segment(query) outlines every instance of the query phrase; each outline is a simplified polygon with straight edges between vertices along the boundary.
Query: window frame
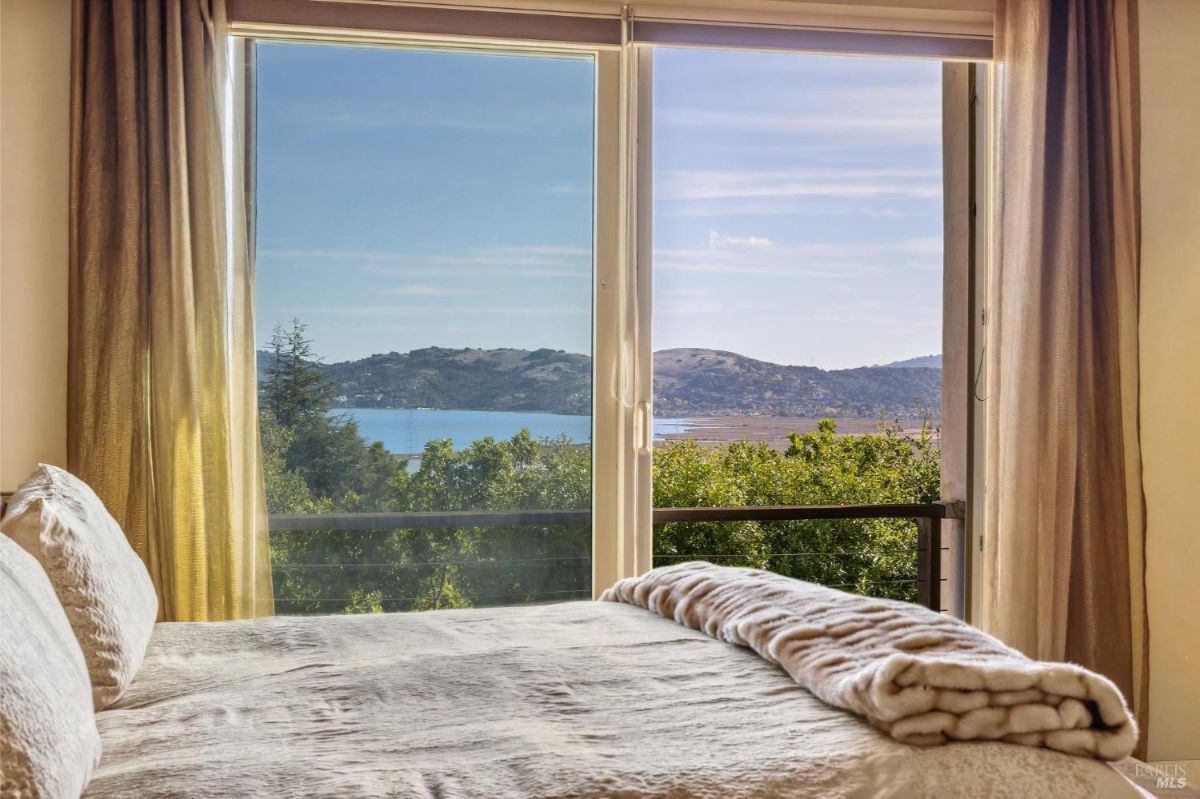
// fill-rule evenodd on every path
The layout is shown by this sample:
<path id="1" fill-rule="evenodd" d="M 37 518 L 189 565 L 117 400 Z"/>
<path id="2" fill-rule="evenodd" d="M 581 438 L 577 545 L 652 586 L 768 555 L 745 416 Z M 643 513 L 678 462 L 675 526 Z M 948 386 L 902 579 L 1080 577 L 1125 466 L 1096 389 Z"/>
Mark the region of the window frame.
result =
<path id="1" fill-rule="evenodd" d="M 992 68 L 990 63 L 945 63 L 943 70 L 943 238 L 943 410 L 941 484 L 943 498 L 965 502 L 966 512 L 961 520 L 953 520 L 942 569 L 948 580 L 949 606 L 956 617 L 974 619 L 979 601 L 978 553 L 982 552 L 983 462 L 986 375 L 984 371 L 987 272 L 990 252 L 989 242 L 990 98 Z"/>
<path id="2" fill-rule="evenodd" d="M 553 29 L 520 41 L 475 36 L 414 35 L 281 24 L 237 25 L 232 31 L 231 92 L 236 121 L 230 140 L 242 148 L 231 160 L 245 169 L 245 203 L 250 253 L 254 253 L 255 183 L 255 41 L 265 41 L 533 55 L 574 55 L 594 58 L 596 79 L 594 143 L 592 407 L 592 595 L 597 598 L 618 579 L 640 575 L 652 568 L 652 379 L 652 153 L 652 66 L 654 45 L 629 41 L 630 19 L 624 16 L 618 46 L 555 41 Z M 953 460 L 955 475 L 942 486 L 968 505 L 967 517 L 951 541 L 943 573 L 949 575 L 949 607 L 954 614 L 972 621 L 978 607 L 979 580 L 974 557 L 982 550 L 982 445 L 986 398 L 975 387 L 981 381 L 990 239 L 987 221 L 991 148 L 991 63 L 939 58 L 946 66 L 943 96 L 943 135 L 970 142 L 965 161 L 944 170 L 945 202 L 965 197 L 970 209 L 953 209 L 972 218 L 963 239 L 952 248 L 947 215 L 944 281 L 953 268 L 967 271 L 952 291 L 943 291 L 943 353 L 949 352 L 953 337 L 965 335 L 960 362 L 943 369 L 943 415 L 949 407 L 964 418 L 947 445 L 962 449 L 962 457 Z M 970 72 L 974 97 L 969 112 L 951 111 L 945 101 L 952 71 L 963 81 Z M 548 17 L 529 14 L 532 26 Z M 953 326 L 948 321 L 966 316 L 965 323 Z M 795 49 L 797 53 L 830 52 Z"/>
<path id="3" fill-rule="evenodd" d="M 247 30 L 235 33 L 231 48 L 232 102 L 242 111 L 230 140 L 241 147 L 240 157 L 230 160 L 243 163 L 248 247 L 253 258 L 256 208 L 256 74 L 255 43 L 263 42 L 433 50 L 452 52 L 591 58 L 595 68 L 593 152 L 592 385 L 592 592 L 595 599 L 617 579 L 644 571 L 626 542 L 632 538 L 634 495 L 625 478 L 624 464 L 635 458 L 630 438 L 635 414 L 631 412 L 630 345 L 637 333 L 629 311 L 633 304 L 629 295 L 636 285 L 628 250 L 630 220 L 625 213 L 630 188 L 625 168 L 632 144 L 620 121 L 624 118 L 626 56 L 619 48 L 501 41 L 427 38 L 396 35 L 334 35 L 307 30 L 273 28 L 259 32 Z"/>

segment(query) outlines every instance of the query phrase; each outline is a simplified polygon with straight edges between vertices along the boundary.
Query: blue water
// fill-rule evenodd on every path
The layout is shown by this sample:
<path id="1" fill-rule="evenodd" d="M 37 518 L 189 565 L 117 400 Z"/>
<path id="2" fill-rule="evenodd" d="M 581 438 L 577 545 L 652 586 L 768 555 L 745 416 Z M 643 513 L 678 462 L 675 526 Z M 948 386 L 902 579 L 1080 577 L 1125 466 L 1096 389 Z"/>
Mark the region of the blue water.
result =
<path id="1" fill-rule="evenodd" d="M 422 451 L 427 441 L 450 438 L 456 450 L 464 449 L 474 441 L 489 436 L 497 440 L 507 439 L 526 427 L 535 438 L 554 438 L 565 435 L 572 443 L 588 443 L 591 437 L 591 416 L 512 412 L 411 409 L 370 409 L 338 408 L 330 413 L 348 415 L 356 420 L 363 437 L 369 442 L 381 441 L 389 451 L 399 454 L 416 454 Z M 694 424 L 688 419 L 654 419 L 654 432 L 656 440 L 665 434 L 687 432 Z"/>

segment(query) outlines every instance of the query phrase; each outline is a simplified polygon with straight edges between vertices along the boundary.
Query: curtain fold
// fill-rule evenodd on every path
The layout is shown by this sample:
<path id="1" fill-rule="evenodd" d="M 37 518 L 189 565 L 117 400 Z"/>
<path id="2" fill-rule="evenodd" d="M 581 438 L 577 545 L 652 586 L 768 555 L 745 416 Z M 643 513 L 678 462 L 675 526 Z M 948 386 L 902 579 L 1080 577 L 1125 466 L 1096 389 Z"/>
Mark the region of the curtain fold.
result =
<path id="1" fill-rule="evenodd" d="M 227 44 L 220 31 L 222 0 L 78 0 L 74 2 L 71 160 L 68 415 L 68 468 L 95 488 L 147 564 L 160 598 L 161 617 L 166 620 L 218 620 L 270 615 L 273 611 L 267 524 L 258 443 L 252 312 L 252 268 L 247 253 L 240 170 L 226 170 L 227 83 Z"/>
<path id="2" fill-rule="evenodd" d="M 1137 330 L 1140 230 L 1136 0 L 1002 0 L 997 7 L 996 52 L 998 65 L 995 258 L 990 281 L 988 392 L 983 627 L 1008 643 L 1036 658 L 1074 661 L 1111 677 L 1144 718 L 1146 696 L 1143 503 L 1138 435 Z"/>

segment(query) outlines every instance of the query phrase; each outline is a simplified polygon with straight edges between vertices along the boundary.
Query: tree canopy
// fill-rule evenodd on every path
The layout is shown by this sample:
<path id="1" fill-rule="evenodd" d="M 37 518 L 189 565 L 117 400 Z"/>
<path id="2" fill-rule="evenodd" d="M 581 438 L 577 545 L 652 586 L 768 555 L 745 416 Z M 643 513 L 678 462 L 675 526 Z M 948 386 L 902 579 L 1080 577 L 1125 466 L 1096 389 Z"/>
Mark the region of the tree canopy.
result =
<path id="1" fill-rule="evenodd" d="M 380 442 L 366 443 L 352 417 L 331 412 L 333 397 L 301 324 L 276 330 L 261 381 L 260 424 L 269 512 L 276 514 L 578 508 L 591 507 L 591 448 L 562 439 L 536 440 L 525 429 L 506 441 L 485 437 L 458 451 L 448 439 L 427 442 L 418 462 L 390 453 Z M 378 612 L 552 601 L 591 596 L 591 531 L 589 527 L 523 526 L 510 528 L 414 530 L 274 532 L 271 541 L 277 610 L 282 613 Z M 880 422 L 876 434 L 839 436 L 834 420 L 823 420 L 816 431 L 791 434 L 789 448 L 781 453 L 762 443 L 736 442 L 723 447 L 705 447 L 685 438 L 655 446 L 653 465 L 654 502 L 656 507 L 925 502 L 937 499 L 939 480 L 938 432 L 927 421 L 917 435 L 906 434 L 899 422 Z M 908 520 L 876 519 L 839 521 L 671 523 L 654 530 L 655 565 L 695 559 L 760 568 L 865 593 L 907 599 L 915 597 L 915 525 Z"/>

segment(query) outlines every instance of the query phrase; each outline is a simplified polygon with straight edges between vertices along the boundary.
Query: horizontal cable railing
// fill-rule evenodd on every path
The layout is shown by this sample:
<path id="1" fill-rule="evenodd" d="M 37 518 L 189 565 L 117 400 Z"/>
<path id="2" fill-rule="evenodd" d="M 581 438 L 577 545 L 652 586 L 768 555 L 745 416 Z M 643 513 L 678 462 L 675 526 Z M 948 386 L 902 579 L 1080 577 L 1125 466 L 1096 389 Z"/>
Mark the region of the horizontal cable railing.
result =
<path id="1" fill-rule="evenodd" d="M 868 581 L 869 588 L 915 583 L 917 603 L 938 611 L 944 610 L 943 603 L 941 554 L 946 548 L 943 544 L 942 520 L 963 518 L 964 510 L 962 502 L 939 502 L 930 503 L 791 506 L 751 506 L 653 509 L 654 524 L 746 521 L 769 522 L 828 520 L 900 519 L 913 521 L 917 527 L 916 546 L 902 549 L 873 550 L 869 552 L 827 551 L 764 553 L 763 558 L 859 557 L 865 554 L 879 555 L 915 552 L 918 572 L 913 579 Z M 655 555 L 655 563 L 700 559 L 717 562 L 740 559 L 745 556 L 725 553 L 707 553 L 682 555 Z M 858 583 L 826 583 L 832 588 L 862 588 Z"/>
<path id="2" fill-rule="evenodd" d="M 270 531 L 418 529 L 434 529 L 460 527 L 485 527 L 587 525 L 591 523 L 591 509 L 555 509 L 551 510 L 476 510 L 425 512 L 341 512 L 317 514 L 276 514 L 269 517 Z M 653 508 L 653 524 L 683 522 L 824 520 L 837 519 L 940 519 L 961 517 L 960 502 L 935 502 L 906 504 L 790 505 L 767 505 L 704 507 Z"/>
<path id="3" fill-rule="evenodd" d="M 359 531 L 401 529 L 434 529 L 533 526 L 585 526 L 591 524 L 592 512 L 588 509 L 567 509 L 563 510 L 504 510 L 421 512 L 379 512 L 270 515 L 269 526 L 272 532 L 288 531 L 339 530 Z"/>
<path id="4" fill-rule="evenodd" d="M 783 522 L 787 521 L 897 519 L 914 521 L 918 529 L 915 548 L 874 551 L 868 554 L 916 553 L 917 574 L 914 580 L 886 580 L 879 583 L 916 583 L 918 603 L 938 611 L 943 610 L 941 559 L 943 547 L 942 520 L 964 518 L 963 503 L 939 501 L 931 503 L 827 505 L 758 505 L 730 507 L 653 508 L 652 520 L 655 525 L 706 522 Z M 552 510 L 505 510 L 421 512 L 380 512 L 270 515 L 269 522 L 271 532 L 419 530 L 478 528 L 507 528 L 527 526 L 587 526 L 592 523 L 591 509 L 556 509 Z M 656 556 L 655 561 L 677 561 L 693 559 L 720 560 L 736 559 L 741 556 L 713 553 Z M 767 552 L 766 557 L 860 556 L 863 552 Z M 279 569 L 318 568 L 324 564 L 276 564 Z M 393 564 L 337 564 L 341 568 L 383 567 Z M 853 588 L 855 583 L 838 583 L 830 587 Z M 488 561 L 473 561 L 453 565 L 478 565 Z M 446 565 L 441 562 L 420 565 Z"/>

